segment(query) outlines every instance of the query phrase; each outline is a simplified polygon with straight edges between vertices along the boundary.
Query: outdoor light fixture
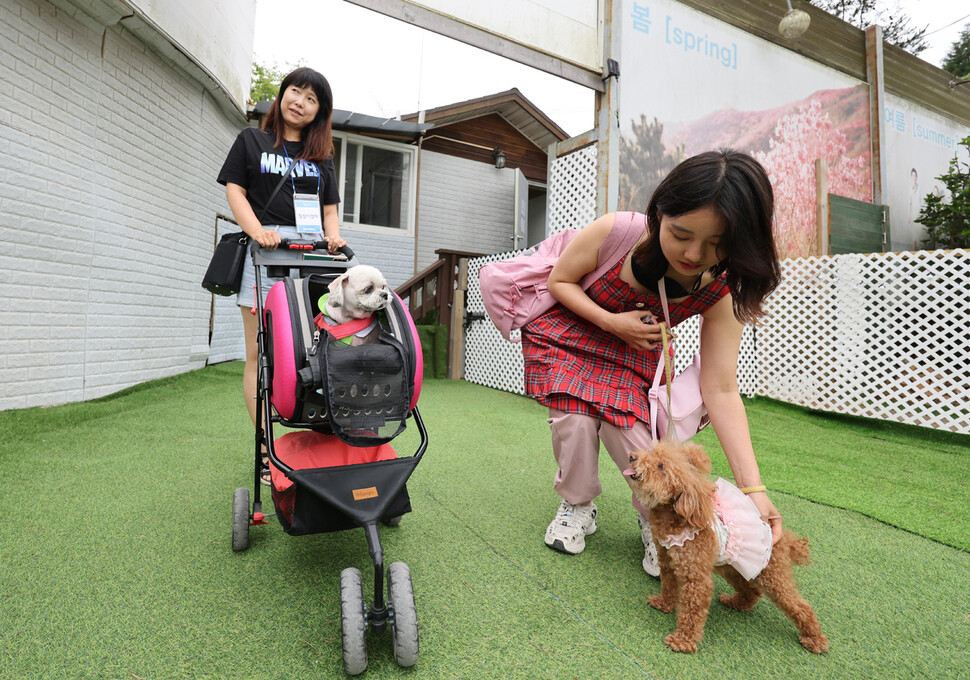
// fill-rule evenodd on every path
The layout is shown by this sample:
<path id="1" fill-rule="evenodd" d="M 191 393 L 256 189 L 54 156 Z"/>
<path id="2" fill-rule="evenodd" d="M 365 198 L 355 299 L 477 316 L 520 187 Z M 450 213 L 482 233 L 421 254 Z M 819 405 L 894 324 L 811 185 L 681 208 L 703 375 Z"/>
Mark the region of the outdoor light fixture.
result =
<path id="1" fill-rule="evenodd" d="M 970 84 L 970 80 L 959 80 L 955 79 L 949 81 L 948 86 L 949 90 L 954 90 L 958 86 L 966 84 Z"/>
<path id="2" fill-rule="evenodd" d="M 788 9 L 787 13 L 781 20 L 778 27 L 779 32 L 785 39 L 795 39 L 802 35 L 808 28 L 811 20 L 809 15 L 805 11 L 792 9 L 791 0 L 786 0 Z"/>
<path id="3" fill-rule="evenodd" d="M 506 167 L 506 158 L 504 153 L 498 149 L 495 149 L 493 152 L 494 164 L 495 162 L 495 168 L 501 169 Z"/>

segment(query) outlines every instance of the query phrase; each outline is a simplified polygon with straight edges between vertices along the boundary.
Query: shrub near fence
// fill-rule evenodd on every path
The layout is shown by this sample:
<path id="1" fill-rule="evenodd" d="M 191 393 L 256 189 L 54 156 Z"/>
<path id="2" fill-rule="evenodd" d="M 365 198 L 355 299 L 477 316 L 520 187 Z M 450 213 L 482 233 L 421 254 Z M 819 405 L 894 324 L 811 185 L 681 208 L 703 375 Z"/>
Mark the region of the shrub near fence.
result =
<path id="1" fill-rule="evenodd" d="M 763 396 L 819 410 L 906 423 L 970 435 L 970 372 L 968 368 L 970 304 L 970 250 L 937 251 L 855 254 L 783 260 L 783 282 L 767 301 L 768 316 L 757 326 L 745 328 L 739 359 L 738 380 L 742 394 Z M 520 345 L 506 342 L 486 317 L 469 325 L 465 339 L 464 378 L 470 382 L 516 393 L 524 394 L 523 367 Z M 513 256 L 508 253 L 470 260 L 467 310 L 470 315 L 484 315 L 477 273 L 481 264 Z M 679 326 L 678 370 L 690 360 L 698 341 L 696 320 Z"/>

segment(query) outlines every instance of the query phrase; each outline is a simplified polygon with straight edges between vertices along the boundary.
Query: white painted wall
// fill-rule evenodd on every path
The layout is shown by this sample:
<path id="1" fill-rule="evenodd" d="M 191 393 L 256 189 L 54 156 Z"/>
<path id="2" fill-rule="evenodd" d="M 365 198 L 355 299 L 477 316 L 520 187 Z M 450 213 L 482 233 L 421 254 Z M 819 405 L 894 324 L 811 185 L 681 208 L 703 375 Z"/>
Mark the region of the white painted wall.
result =
<path id="1" fill-rule="evenodd" d="M 437 261 L 436 249 L 448 249 L 486 254 L 505 252 L 511 249 L 514 212 L 514 168 L 495 169 L 492 165 L 433 152 L 422 151 L 420 162 L 419 199 L 417 236 L 418 272 Z"/>
<path id="2" fill-rule="evenodd" d="M 408 0 L 409 4 L 426 8 L 462 24 L 478 27 L 494 35 L 560 58 L 594 71 L 601 69 L 601 41 L 599 21 L 602 10 L 600 0 L 492 0 L 488 2 L 473 0 Z"/>
<path id="3" fill-rule="evenodd" d="M 229 2 L 214 0 L 126 0 L 145 21 L 198 62 L 200 66 L 224 87 L 239 107 L 244 111 L 249 95 L 250 74 L 252 66 L 256 0 L 233 0 Z"/>
<path id="4" fill-rule="evenodd" d="M 0 410 L 93 399 L 141 382 L 204 366 L 208 351 L 210 296 L 199 283 L 212 251 L 216 213 L 229 214 L 224 191 L 214 180 L 230 145 L 245 120 L 211 95 L 209 88 L 140 40 L 122 25 L 99 26 L 92 18 L 42 0 L 5 0 L 0 6 L 0 82 L 5 95 L 0 104 L 0 238 L 5 245 L 0 260 L 6 286 L 0 314 Z"/>

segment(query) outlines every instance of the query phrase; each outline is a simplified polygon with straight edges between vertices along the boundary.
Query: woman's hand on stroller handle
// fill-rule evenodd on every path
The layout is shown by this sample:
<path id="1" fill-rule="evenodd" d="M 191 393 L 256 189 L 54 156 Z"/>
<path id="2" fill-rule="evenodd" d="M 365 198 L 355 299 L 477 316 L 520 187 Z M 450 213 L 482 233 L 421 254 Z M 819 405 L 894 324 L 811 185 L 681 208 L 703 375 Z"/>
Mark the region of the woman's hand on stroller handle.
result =
<path id="1" fill-rule="evenodd" d="M 327 236 L 321 240 L 299 239 L 283 238 L 280 243 L 279 248 L 291 250 L 308 251 L 316 251 L 316 250 L 329 251 L 329 246 Z M 354 253 L 346 243 L 337 250 L 349 259 L 354 258 Z"/>

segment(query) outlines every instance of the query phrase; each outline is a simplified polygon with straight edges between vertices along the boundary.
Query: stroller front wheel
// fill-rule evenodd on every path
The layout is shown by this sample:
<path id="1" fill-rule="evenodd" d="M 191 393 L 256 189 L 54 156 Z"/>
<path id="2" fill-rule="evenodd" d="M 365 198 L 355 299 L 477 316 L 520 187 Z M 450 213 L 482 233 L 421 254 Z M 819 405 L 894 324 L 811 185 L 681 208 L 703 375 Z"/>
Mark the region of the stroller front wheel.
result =
<path id="1" fill-rule="evenodd" d="M 350 675 L 358 675 L 367 669 L 367 654 L 365 637 L 366 627 L 366 617 L 363 600 L 361 573 L 357 568 L 348 568 L 341 572 L 340 579 L 341 628 L 343 659 L 346 673 Z"/>
<path id="2" fill-rule="evenodd" d="M 412 581 L 408 565 L 402 562 L 395 562 L 389 566 L 387 572 L 388 606 L 391 613 L 391 625 L 394 659 L 401 667 L 411 667 L 417 662 L 419 654 L 419 637 Z"/>
<path id="3" fill-rule="evenodd" d="M 235 489 L 233 500 L 232 529 L 232 549 L 236 552 L 242 551 L 247 549 L 249 544 L 249 489 L 244 487 Z"/>

